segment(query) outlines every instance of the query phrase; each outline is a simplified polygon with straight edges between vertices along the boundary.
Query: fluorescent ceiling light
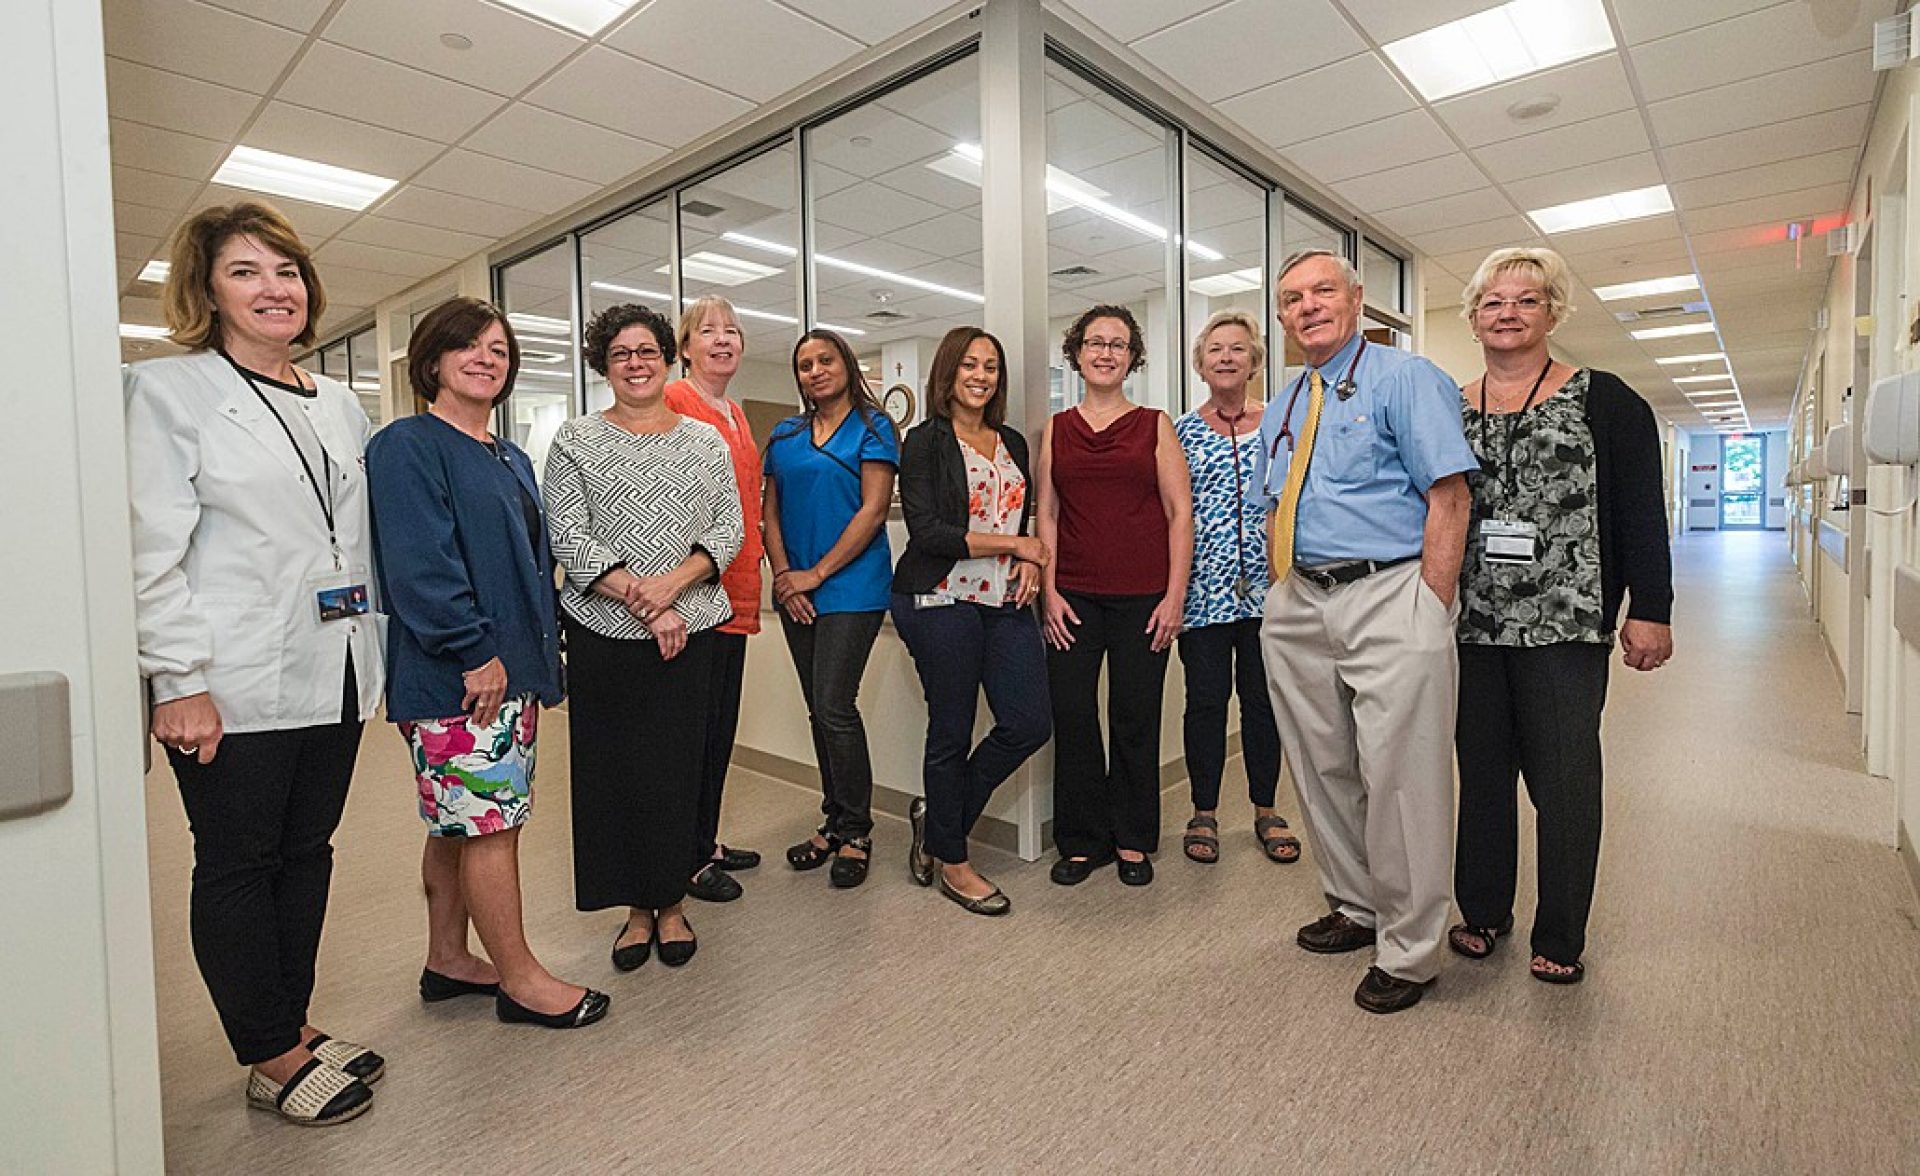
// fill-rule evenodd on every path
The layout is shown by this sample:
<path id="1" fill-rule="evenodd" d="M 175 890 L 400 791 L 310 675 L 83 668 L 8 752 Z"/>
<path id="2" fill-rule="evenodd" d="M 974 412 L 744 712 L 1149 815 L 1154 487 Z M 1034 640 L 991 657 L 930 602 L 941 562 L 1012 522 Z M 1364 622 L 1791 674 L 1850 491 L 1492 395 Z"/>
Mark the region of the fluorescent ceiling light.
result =
<path id="1" fill-rule="evenodd" d="M 396 185 L 397 180 L 236 144 L 212 179 L 216 183 L 356 211 L 364 209 Z"/>
<path id="2" fill-rule="evenodd" d="M 1718 409 L 1725 409 L 1730 407 L 1741 406 L 1742 402 L 1738 396 L 1707 400 L 1691 400 L 1695 407 L 1705 410 Z"/>
<path id="3" fill-rule="evenodd" d="M 157 284 L 164 283 L 170 271 L 170 263 L 166 261 L 153 260 L 146 263 L 138 276 L 137 281 Z"/>
<path id="4" fill-rule="evenodd" d="M 1663 365 L 1686 365 L 1711 362 L 1724 362 L 1726 358 L 1724 353 L 1715 352 L 1656 358 L 1656 363 Z"/>
<path id="5" fill-rule="evenodd" d="M 1725 382 L 1730 382 L 1733 378 L 1731 373 L 1715 375 L 1703 375 L 1674 377 L 1673 382 L 1678 384 Z"/>
<path id="6" fill-rule="evenodd" d="M 592 281 L 589 286 L 604 292 L 664 302 L 670 301 L 670 296 L 664 293 L 602 281 Z M 763 311 L 735 304 L 734 310 L 740 317 L 780 323 L 787 325 L 799 325 L 799 320 L 792 316 Z M 817 326 L 851 336 L 861 336 L 867 334 L 864 330 L 821 322 Z M 692 304 L 696 299 L 683 296 L 682 307 Z"/>
<path id="7" fill-rule="evenodd" d="M 1110 194 L 1049 164 L 1045 173 L 1049 216 L 1069 206 L 1079 207 L 1153 239 L 1164 241 L 1170 236 L 1166 228 L 1110 203 L 1106 198 Z M 950 157 L 973 165 L 970 169 L 958 167 L 934 167 L 938 171 L 979 184 L 979 168 L 985 159 L 982 147 L 975 143 L 959 143 L 951 149 Z M 1224 260 L 1222 253 L 1197 241 L 1186 241 L 1185 246 L 1192 255 L 1207 261 Z"/>
<path id="8" fill-rule="evenodd" d="M 557 364 L 566 361 L 569 357 L 563 353 L 539 350 L 522 350 L 522 361 L 549 364 Z"/>
<path id="9" fill-rule="evenodd" d="M 1649 340 L 1711 333 L 1716 330 L 1715 323 L 1703 322 L 1641 329 L 1630 332 L 1630 337 L 1637 340 Z"/>
<path id="10" fill-rule="evenodd" d="M 824 254 L 816 253 L 814 259 L 817 265 L 881 279 L 929 292 L 936 293 L 979 304 L 985 304 L 984 296 L 978 293 L 936 283 Z M 724 240 L 788 257 L 797 256 L 797 250 L 790 246 L 735 232 L 729 231 L 722 234 Z"/>
<path id="11" fill-rule="evenodd" d="M 734 286 L 748 283 L 783 273 L 781 269 L 715 252 L 702 250 L 685 256 L 681 259 L 682 275 L 693 280 L 727 286 Z M 663 265 L 653 272 L 664 275 L 670 272 L 668 267 Z"/>
<path id="12" fill-rule="evenodd" d="M 1514 0 L 1508 3 L 1387 44 L 1382 48 L 1427 100 L 1433 101 L 1503 82 L 1612 49 L 1615 43 L 1601 0 Z"/>
<path id="13" fill-rule="evenodd" d="M 168 327 L 123 323 L 119 323 L 119 336 L 124 339 L 149 340 L 164 340 L 170 338 L 170 331 Z"/>
<path id="14" fill-rule="evenodd" d="M 1629 282 L 1595 288 L 1594 293 L 1603 301 L 1625 300 L 1649 296 L 1698 290 L 1700 286 L 1697 278 L 1691 274 Z"/>
<path id="15" fill-rule="evenodd" d="M 1669 189 L 1664 184 L 1576 201 L 1527 212 L 1528 216 L 1542 233 L 1551 235 L 1643 218 L 1674 211 Z"/>
<path id="16" fill-rule="evenodd" d="M 519 11 L 589 37 L 594 36 L 634 5 L 635 0 L 491 0 L 498 5 Z"/>
<path id="17" fill-rule="evenodd" d="M 510 312 L 507 316 L 510 325 L 518 331 L 544 332 L 570 338 L 573 326 L 566 320 L 520 312 Z"/>
<path id="18" fill-rule="evenodd" d="M 1194 292 L 1209 297 L 1220 297 L 1260 289 L 1263 283 L 1260 270 L 1257 267 L 1189 280 L 1189 288 Z"/>

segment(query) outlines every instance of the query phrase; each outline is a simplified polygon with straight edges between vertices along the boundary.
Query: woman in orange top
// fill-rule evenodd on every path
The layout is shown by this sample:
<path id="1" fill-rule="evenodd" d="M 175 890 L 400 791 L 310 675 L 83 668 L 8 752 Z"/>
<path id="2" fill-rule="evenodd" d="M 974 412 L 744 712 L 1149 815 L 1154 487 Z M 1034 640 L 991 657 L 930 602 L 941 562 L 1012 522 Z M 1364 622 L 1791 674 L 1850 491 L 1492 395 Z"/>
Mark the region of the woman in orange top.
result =
<path id="1" fill-rule="evenodd" d="M 760 457 L 744 411 L 726 392 L 741 363 L 745 339 L 733 307 L 725 298 L 709 294 L 689 305 L 679 322 L 677 343 L 686 375 L 665 388 L 666 403 L 674 412 L 713 425 L 727 442 L 738 485 L 746 538 L 738 555 L 723 572 L 720 580 L 733 606 L 733 617 L 718 627 L 711 714 L 691 864 L 694 871 L 687 894 L 703 901 L 726 902 L 742 896 L 742 886 L 727 872 L 757 867 L 762 856 L 755 851 L 729 847 L 717 840 L 722 796 L 736 735 L 748 637 L 760 630 L 762 537 L 761 530 Z"/>

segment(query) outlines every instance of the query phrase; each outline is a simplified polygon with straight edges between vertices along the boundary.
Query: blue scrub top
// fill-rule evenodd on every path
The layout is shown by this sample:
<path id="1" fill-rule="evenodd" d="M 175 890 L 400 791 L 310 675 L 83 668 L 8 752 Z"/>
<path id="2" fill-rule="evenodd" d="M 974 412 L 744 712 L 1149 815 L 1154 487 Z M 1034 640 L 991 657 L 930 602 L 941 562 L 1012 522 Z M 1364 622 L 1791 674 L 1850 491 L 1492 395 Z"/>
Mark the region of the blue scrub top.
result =
<path id="1" fill-rule="evenodd" d="M 1358 334 L 1318 369 L 1326 386 L 1322 414 L 1296 520 L 1295 563 L 1307 566 L 1357 559 L 1392 560 L 1421 554 L 1427 510 L 1424 492 L 1448 474 L 1479 471 L 1479 464 L 1463 433 L 1460 392 L 1454 382 L 1431 361 L 1391 347 L 1372 344 L 1362 352 Z M 1303 383 L 1289 384 L 1263 418 L 1250 503 L 1264 510 L 1276 502 L 1284 489 L 1296 439 L 1306 422 L 1310 393 Z M 1343 401 L 1334 391 L 1358 356 L 1353 371 L 1357 392 Z"/>
<path id="2" fill-rule="evenodd" d="M 869 421 L 857 409 L 850 411 L 823 446 L 814 445 L 808 418 L 798 415 L 783 421 L 773 429 L 763 457 L 763 472 L 775 481 L 781 533 L 792 568 L 813 567 L 837 541 L 861 506 L 861 463 L 876 461 L 898 468 L 899 442 L 891 421 L 878 413 Z M 882 526 L 862 554 L 824 581 L 811 595 L 817 613 L 885 611 L 890 604 L 891 558 L 886 528 Z"/>

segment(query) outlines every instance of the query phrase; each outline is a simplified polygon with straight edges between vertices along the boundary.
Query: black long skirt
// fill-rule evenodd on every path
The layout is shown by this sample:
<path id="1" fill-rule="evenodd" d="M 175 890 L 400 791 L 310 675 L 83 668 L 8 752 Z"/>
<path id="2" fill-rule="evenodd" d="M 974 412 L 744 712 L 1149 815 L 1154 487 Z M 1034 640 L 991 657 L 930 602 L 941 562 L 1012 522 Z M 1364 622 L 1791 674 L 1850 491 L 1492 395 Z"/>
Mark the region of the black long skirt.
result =
<path id="1" fill-rule="evenodd" d="M 684 650 L 672 660 L 663 660 L 653 640 L 609 639 L 567 619 L 569 722 L 571 757 L 571 811 L 577 910 L 625 907 L 664 909 L 682 901 L 690 876 L 687 848 L 694 836 L 707 732 L 714 648 L 710 633 L 691 634 Z"/>

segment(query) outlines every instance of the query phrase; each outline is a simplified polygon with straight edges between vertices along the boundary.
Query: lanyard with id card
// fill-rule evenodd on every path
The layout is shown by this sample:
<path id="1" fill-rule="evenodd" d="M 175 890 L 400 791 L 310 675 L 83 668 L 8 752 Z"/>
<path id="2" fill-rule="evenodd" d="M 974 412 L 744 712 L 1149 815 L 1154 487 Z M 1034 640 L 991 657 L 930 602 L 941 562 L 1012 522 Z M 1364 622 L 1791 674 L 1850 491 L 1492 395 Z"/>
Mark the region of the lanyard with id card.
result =
<path id="1" fill-rule="evenodd" d="M 1531 522 L 1497 513 L 1480 521 L 1478 529 L 1485 561 L 1490 564 L 1531 565 L 1538 557 L 1538 526 Z M 1482 458 L 1483 472 L 1495 479 L 1495 484 L 1502 488 L 1501 505 L 1511 515 L 1513 499 L 1518 495 L 1518 477 L 1512 460 L 1521 419 L 1534 403 L 1553 362 L 1550 356 L 1520 409 L 1508 415 L 1505 451 L 1497 468 L 1487 455 Z M 1480 411 L 1481 451 L 1490 455 L 1487 433 L 1489 416 L 1487 410 L 1486 385 L 1484 376 L 1481 384 Z"/>

